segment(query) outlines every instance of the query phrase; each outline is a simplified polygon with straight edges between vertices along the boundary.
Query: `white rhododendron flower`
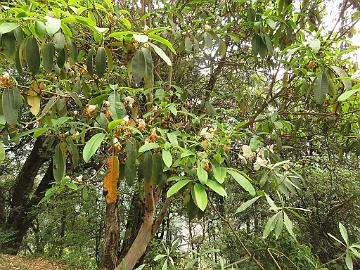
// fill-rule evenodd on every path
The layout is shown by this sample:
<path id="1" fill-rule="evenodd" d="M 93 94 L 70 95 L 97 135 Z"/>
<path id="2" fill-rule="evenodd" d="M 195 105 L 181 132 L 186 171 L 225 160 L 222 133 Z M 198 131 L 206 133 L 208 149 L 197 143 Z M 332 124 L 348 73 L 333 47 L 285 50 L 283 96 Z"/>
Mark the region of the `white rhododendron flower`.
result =
<path id="1" fill-rule="evenodd" d="M 244 145 L 242 146 L 243 156 L 247 159 L 253 159 L 256 155 L 256 153 L 252 151 L 249 145 Z"/>
<path id="2" fill-rule="evenodd" d="M 200 136 L 204 137 L 206 139 L 210 139 L 214 137 L 214 133 L 213 132 L 211 133 L 209 132 L 207 127 L 206 127 L 202 129 L 200 133 Z"/>
<path id="3" fill-rule="evenodd" d="M 128 96 L 124 98 L 126 104 L 127 103 L 131 108 L 135 100 L 130 96 Z"/>
<path id="4" fill-rule="evenodd" d="M 240 160 L 241 164 L 246 165 L 247 164 L 247 160 L 243 155 L 239 154 L 238 153 L 238 157 Z"/>
<path id="5" fill-rule="evenodd" d="M 262 158 L 258 156 L 256 159 L 255 163 L 254 164 L 254 170 L 256 170 L 256 171 L 260 169 L 261 167 L 265 167 L 268 163 L 269 162 L 265 159 L 262 159 Z"/>

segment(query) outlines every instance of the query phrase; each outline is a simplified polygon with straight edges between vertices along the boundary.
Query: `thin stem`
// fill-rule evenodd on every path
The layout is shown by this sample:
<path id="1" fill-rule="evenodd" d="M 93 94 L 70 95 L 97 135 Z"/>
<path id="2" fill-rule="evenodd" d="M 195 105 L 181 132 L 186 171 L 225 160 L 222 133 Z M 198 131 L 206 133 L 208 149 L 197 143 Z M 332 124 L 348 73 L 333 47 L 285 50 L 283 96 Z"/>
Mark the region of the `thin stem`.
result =
<path id="1" fill-rule="evenodd" d="M 235 230 L 230 223 L 226 218 L 222 216 L 213 204 L 211 200 L 209 200 L 211 206 L 218 216 L 224 221 L 231 231 L 242 247 L 252 260 L 255 262 L 259 269 L 264 270 L 266 269 L 262 266 L 262 265 L 247 248 L 244 243 L 241 239 L 239 235 L 237 234 Z"/>

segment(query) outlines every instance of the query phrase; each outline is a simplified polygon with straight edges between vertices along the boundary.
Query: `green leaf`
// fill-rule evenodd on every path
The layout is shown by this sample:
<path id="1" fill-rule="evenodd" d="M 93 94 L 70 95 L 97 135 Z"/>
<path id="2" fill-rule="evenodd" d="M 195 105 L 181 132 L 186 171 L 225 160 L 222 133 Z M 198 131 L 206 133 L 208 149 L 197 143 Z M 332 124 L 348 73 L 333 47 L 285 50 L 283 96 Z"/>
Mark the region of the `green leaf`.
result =
<path id="1" fill-rule="evenodd" d="M 185 186 L 190 182 L 192 181 L 190 180 L 181 180 L 175 183 L 175 184 L 171 186 L 167 192 L 167 197 L 170 197 L 177 193 L 177 192 Z"/>
<path id="2" fill-rule="evenodd" d="M 267 53 L 267 47 L 263 40 L 260 36 L 256 34 L 253 38 L 251 42 L 252 44 L 252 49 L 255 56 L 258 54 L 263 58 L 265 58 Z"/>
<path id="3" fill-rule="evenodd" d="M 350 245 L 349 244 L 348 234 L 346 229 L 340 221 L 339 224 L 339 228 L 341 235 L 343 239 L 346 244 L 346 245 Z"/>
<path id="4" fill-rule="evenodd" d="M 267 20 L 266 18 L 266 23 L 273 29 L 275 29 L 276 25 L 275 21 L 269 18 Z"/>
<path id="5" fill-rule="evenodd" d="M 2 105 L 3 113 L 7 123 L 10 125 L 14 125 L 17 123 L 18 113 L 19 110 L 22 105 L 23 101 L 23 99 L 21 95 L 19 90 L 16 88 L 12 88 L 14 89 L 4 89 L 2 96 Z"/>
<path id="6" fill-rule="evenodd" d="M 270 209 L 276 211 L 280 208 L 278 207 L 277 207 L 272 199 L 266 194 L 265 196 L 268 203 L 270 205 Z"/>
<path id="7" fill-rule="evenodd" d="M 57 50 L 62 50 L 65 46 L 66 42 L 65 37 L 61 32 L 56 32 L 58 33 L 55 33 L 53 37 L 53 41 L 54 45 Z"/>
<path id="8" fill-rule="evenodd" d="M 170 104 L 168 107 L 168 108 L 173 115 L 176 116 L 177 116 L 177 114 L 178 112 L 175 104 Z"/>
<path id="9" fill-rule="evenodd" d="M 191 39 L 189 39 L 191 38 L 187 36 L 185 39 L 185 51 L 189 53 L 191 53 L 193 44 L 192 43 Z"/>
<path id="10" fill-rule="evenodd" d="M 279 215 L 277 215 L 277 217 L 275 221 L 276 225 L 275 223 L 275 236 L 277 240 L 280 235 L 282 231 L 284 223 L 283 220 L 283 214 L 284 214 L 282 210 L 281 212 L 280 210 Z"/>
<path id="11" fill-rule="evenodd" d="M 247 178 L 235 170 L 233 169 L 227 169 L 227 172 L 233 177 L 235 181 L 247 191 L 251 196 L 255 196 L 256 194 L 256 192 L 253 186 Z"/>
<path id="12" fill-rule="evenodd" d="M 95 59 L 96 69 L 96 74 L 101 78 L 102 78 L 105 72 L 106 68 L 107 59 L 106 52 L 104 47 L 99 47 L 97 51 L 97 52 Z"/>
<path id="13" fill-rule="evenodd" d="M 120 20 L 127 29 L 130 30 L 132 27 L 131 22 L 123 16 L 122 17 L 121 15 Z M 109 1 L 111 0 L 107 0 Z"/>
<path id="14" fill-rule="evenodd" d="M 176 53 L 176 52 L 172 44 L 166 39 L 153 33 L 149 33 L 148 36 L 149 38 L 157 41 L 168 47 L 175 55 Z"/>
<path id="15" fill-rule="evenodd" d="M 349 248 L 351 252 L 356 258 L 360 259 L 360 254 L 358 250 L 354 247 L 354 245 L 350 246 Z"/>
<path id="16" fill-rule="evenodd" d="M 206 183 L 207 186 L 211 189 L 218 194 L 223 197 L 227 197 L 227 194 L 225 190 L 222 185 L 221 185 L 217 182 L 212 180 L 208 180 Z"/>
<path id="17" fill-rule="evenodd" d="M 284 223 L 287 230 L 291 236 L 295 239 L 296 239 L 295 235 L 293 231 L 293 224 L 291 220 L 290 220 L 288 216 L 285 212 L 283 213 L 284 217 Z"/>
<path id="18" fill-rule="evenodd" d="M 205 32 L 203 36 L 204 40 L 204 47 L 207 48 L 211 48 L 213 44 L 213 39 L 210 33 L 209 32 Z"/>
<path id="19" fill-rule="evenodd" d="M 51 72 L 53 68 L 54 62 L 55 49 L 54 44 L 50 42 L 45 45 L 42 50 L 42 59 L 44 68 L 46 72 Z"/>
<path id="20" fill-rule="evenodd" d="M 4 162 L 3 161 L 5 160 L 5 150 L 4 145 L 2 141 L 0 141 L 0 164 Z"/>
<path id="21" fill-rule="evenodd" d="M 265 228 L 263 232 L 263 237 L 264 239 L 268 237 L 271 232 L 275 227 L 276 223 L 276 220 L 278 216 L 281 213 L 279 212 L 270 217 L 265 226 Z"/>
<path id="22" fill-rule="evenodd" d="M 40 53 L 37 41 L 34 37 L 29 37 L 27 41 L 26 42 L 26 60 L 28 67 L 30 71 L 33 75 L 37 74 L 39 72 L 40 64 Z"/>
<path id="23" fill-rule="evenodd" d="M 215 179 L 221 184 L 225 181 L 227 173 L 227 172 L 226 168 L 222 167 L 213 167 L 213 174 Z"/>
<path id="24" fill-rule="evenodd" d="M 55 181 L 60 181 L 64 178 L 66 170 L 66 146 L 64 143 L 60 143 L 55 147 L 55 151 L 53 157 L 53 173 Z"/>
<path id="25" fill-rule="evenodd" d="M 159 254 L 158 256 L 157 254 L 153 260 L 156 261 L 157 261 L 167 256 L 163 254 Z"/>
<path id="26" fill-rule="evenodd" d="M 46 28 L 44 23 L 40 21 L 36 21 L 35 24 L 35 33 L 41 38 L 45 37 L 46 33 Z"/>
<path id="27" fill-rule="evenodd" d="M 144 56 L 145 63 L 144 82 L 144 89 L 151 88 L 154 86 L 154 75 L 153 70 L 154 68 L 152 56 L 149 48 L 142 47 L 141 50 Z"/>
<path id="28" fill-rule="evenodd" d="M 167 270 L 168 268 L 167 264 L 167 260 L 165 260 L 162 266 L 161 270 Z"/>
<path id="29" fill-rule="evenodd" d="M 132 60 L 132 72 L 133 78 L 135 83 L 140 83 L 144 77 L 145 75 L 145 58 L 143 53 L 141 50 L 137 50 Z"/>
<path id="30" fill-rule="evenodd" d="M 78 147 L 76 146 L 71 138 L 72 137 L 67 137 L 66 140 L 68 152 L 70 153 L 72 161 L 72 165 L 73 167 L 77 167 L 79 160 L 79 154 Z M 35 137 L 35 133 L 34 131 L 34 135 Z"/>
<path id="31" fill-rule="evenodd" d="M 104 140 L 106 135 L 103 133 L 97 133 L 99 134 L 95 134 L 86 144 L 83 151 L 83 158 L 85 162 L 88 162 L 90 159 L 96 152 Z"/>
<path id="32" fill-rule="evenodd" d="M 178 144 L 177 135 L 173 132 L 171 133 L 167 133 L 167 138 L 168 136 L 169 142 L 170 142 L 172 146 L 178 146 Z"/>
<path id="33" fill-rule="evenodd" d="M 201 184 L 197 183 L 196 183 L 193 188 L 193 191 L 195 202 L 199 209 L 200 209 L 203 211 L 205 210 L 208 202 L 207 194 L 205 189 Z"/>
<path id="34" fill-rule="evenodd" d="M 346 265 L 349 270 L 353 270 L 353 261 L 351 257 L 351 255 L 349 251 L 346 251 L 345 261 Z"/>
<path id="35" fill-rule="evenodd" d="M 12 31 L 18 27 L 19 27 L 19 24 L 15 23 L 3 23 L 1 24 L 0 25 L 0 35 L 11 32 Z"/>
<path id="36" fill-rule="evenodd" d="M 197 166 L 197 176 L 201 184 L 206 184 L 208 180 L 208 174 L 206 170 L 204 168 L 203 170 L 202 162 L 200 161 L 198 161 Z"/>
<path id="37" fill-rule="evenodd" d="M 164 184 L 163 175 L 163 162 L 162 157 L 160 153 L 154 153 L 152 157 L 152 167 L 151 172 L 152 170 L 151 181 L 152 183 L 158 185 L 162 185 Z"/>
<path id="38" fill-rule="evenodd" d="M 170 168 L 171 166 L 173 161 L 172 158 L 171 152 L 168 150 L 163 149 L 162 152 L 162 158 L 164 162 L 165 165 Z"/>
<path id="39" fill-rule="evenodd" d="M 190 156 L 195 156 L 195 153 L 187 149 L 182 149 L 181 158 L 184 158 Z"/>
<path id="40" fill-rule="evenodd" d="M 356 89 L 354 89 L 347 91 L 343 93 L 338 97 L 338 101 L 342 101 L 341 102 L 346 100 L 350 98 L 350 96 L 354 95 L 356 93 L 360 92 L 360 88 Z"/>
<path id="41" fill-rule="evenodd" d="M 238 207 L 235 213 L 236 214 L 244 211 L 254 203 L 261 197 L 263 196 L 258 196 L 256 197 L 255 197 L 241 204 L 240 207 Z"/>
<path id="42" fill-rule="evenodd" d="M 119 32 L 114 32 L 109 35 L 109 37 L 112 37 L 116 39 L 122 41 L 126 36 L 130 36 L 129 37 L 134 35 L 135 34 L 139 34 L 138 32 L 130 31 L 121 31 Z"/>
<path id="43" fill-rule="evenodd" d="M 315 81 L 314 88 L 314 97 L 315 101 L 318 105 L 322 105 L 324 102 L 327 95 L 329 91 L 329 83 L 328 79 L 329 79 L 326 71 L 321 71 L 323 72 L 319 73 Z"/>
<path id="44" fill-rule="evenodd" d="M 55 187 L 51 187 L 51 188 L 47 190 L 44 196 L 40 201 L 39 204 L 41 204 L 47 201 L 54 195 L 55 195 L 55 194 L 57 190 Z"/>
<path id="45" fill-rule="evenodd" d="M 129 186 L 132 186 L 136 177 L 136 165 L 137 147 L 137 143 L 136 138 L 132 137 L 127 140 L 125 150 L 126 154 L 125 169 L 125 178 Z"/>
<path id="46" fill-rule="evenodd" d="M 125 115 L 126 110 L 124 105 L 121 101 L 121 96 L 120 94 L 116 92 L 112 92 L 109 96 L 108 100 L 110 104 L 109 111 L 111 112 L 111 116 L 113 120 L 119 119 L 123 119 Z"/>
<path id="47" fill-rule="evenodd" d="M 337 74 L 341 79 L 343 83 L 345 90 L 350 90 L 352 88 L 352 84 L 351 80 L 345 78 L 349 76 L 348 75 L 342 68 L 335 66 L 331 66 L 331 67 Z"/>
<path id="48" fill-rule="evenodd" d="M 149 44 L 160 57 L 161 58 L 165 61 L 167 65 L 172 66 L 172 63 L 170 59 L 161 48 L 155 45 L 156 44 L 149 43 Z"/>
<path id="49" fill-rule="evenodd" d="M 124 121 L 123 119 L 115 119 L 117 120 L 112 120 L 114 121 L 109 122 L 108 127 L 109 130 L 111 130 L 115 129 L 118 125 L 122 124 Z"/>
<path id="50" fill-rule="evenodd" d="M 65 181 L 65 186 L 66 186 L 71 189 L 74 190 L 78 190 L 78 186 L 72 181 L 70 180 L 72 179 L 67 179 L 66 183 Z"/>
<path id="51" fill-rule="evenodd" d="M 154 149 L 159 147 L 159 144 L 157 143 L 147 143 L 143 145 L 139 148 L 138 152 L 141 153 Z"/>
<path id="52" fill-rule="evenodd" d="M 47 20 L 45 25 L 47 33 L 51 36 L 53 35 L 60 30 L 61 26 L 61 20 L 59 19 L 47 16 L 46 15 L 46 20 Z"/>

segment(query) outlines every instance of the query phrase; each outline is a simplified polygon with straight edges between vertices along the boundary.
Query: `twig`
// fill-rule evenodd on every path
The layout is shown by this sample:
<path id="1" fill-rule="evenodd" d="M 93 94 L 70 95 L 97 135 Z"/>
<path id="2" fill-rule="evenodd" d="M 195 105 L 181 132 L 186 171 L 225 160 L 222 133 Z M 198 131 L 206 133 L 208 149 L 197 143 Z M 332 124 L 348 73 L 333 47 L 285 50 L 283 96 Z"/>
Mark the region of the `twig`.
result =
<path id="1" fill-rule="evenodd" d="M 217 214 L 226 224 L 232 232 L 235 237 L 238 241 L 242 247 L 248 255 L 256 264 L 261 270 L 265 270 L 265 269 L 262 265 L 247 248 L 244 243 L 236 232 L 235 230 L 227 219 L 223 217 L 215 207 L 212 202 L 210 199 L 210 204 L 213 209 Z"/>
<path id="2" fill-rule="evenodd" d="M 246 261 L 252 258 L 249 256 L 247 256 L 243 258 L 227 265 L 223 267 L 225 268 L 223 269 L 227 269 L 244 261 Z"/>
<path id="3" fill-rule="evenodd" d="M 270 256 L 275 264 L 279 270 L 283 270 L 282 269 L 272 254 L 269 247 L 268 249 L 267 249 L 267 250 Z"/>

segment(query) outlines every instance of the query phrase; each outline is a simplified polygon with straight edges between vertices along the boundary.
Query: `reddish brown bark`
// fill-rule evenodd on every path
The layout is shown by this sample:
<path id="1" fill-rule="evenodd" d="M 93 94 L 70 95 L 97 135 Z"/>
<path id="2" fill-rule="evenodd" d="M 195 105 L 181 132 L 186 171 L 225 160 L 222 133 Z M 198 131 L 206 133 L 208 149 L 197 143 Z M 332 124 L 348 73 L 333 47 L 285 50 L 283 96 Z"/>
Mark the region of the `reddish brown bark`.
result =
<path id="1" fill-rule="evenodd" d="M 118 206 L 118 202 L 114 203 L 107 203 L 106 207 L 105 226 L 104 253 L 102 258 L 101 269 L 112 270 L 115 268 L 118 263 L 117 260 L 117 254 L 119 238 L 119 221 Z"/>

